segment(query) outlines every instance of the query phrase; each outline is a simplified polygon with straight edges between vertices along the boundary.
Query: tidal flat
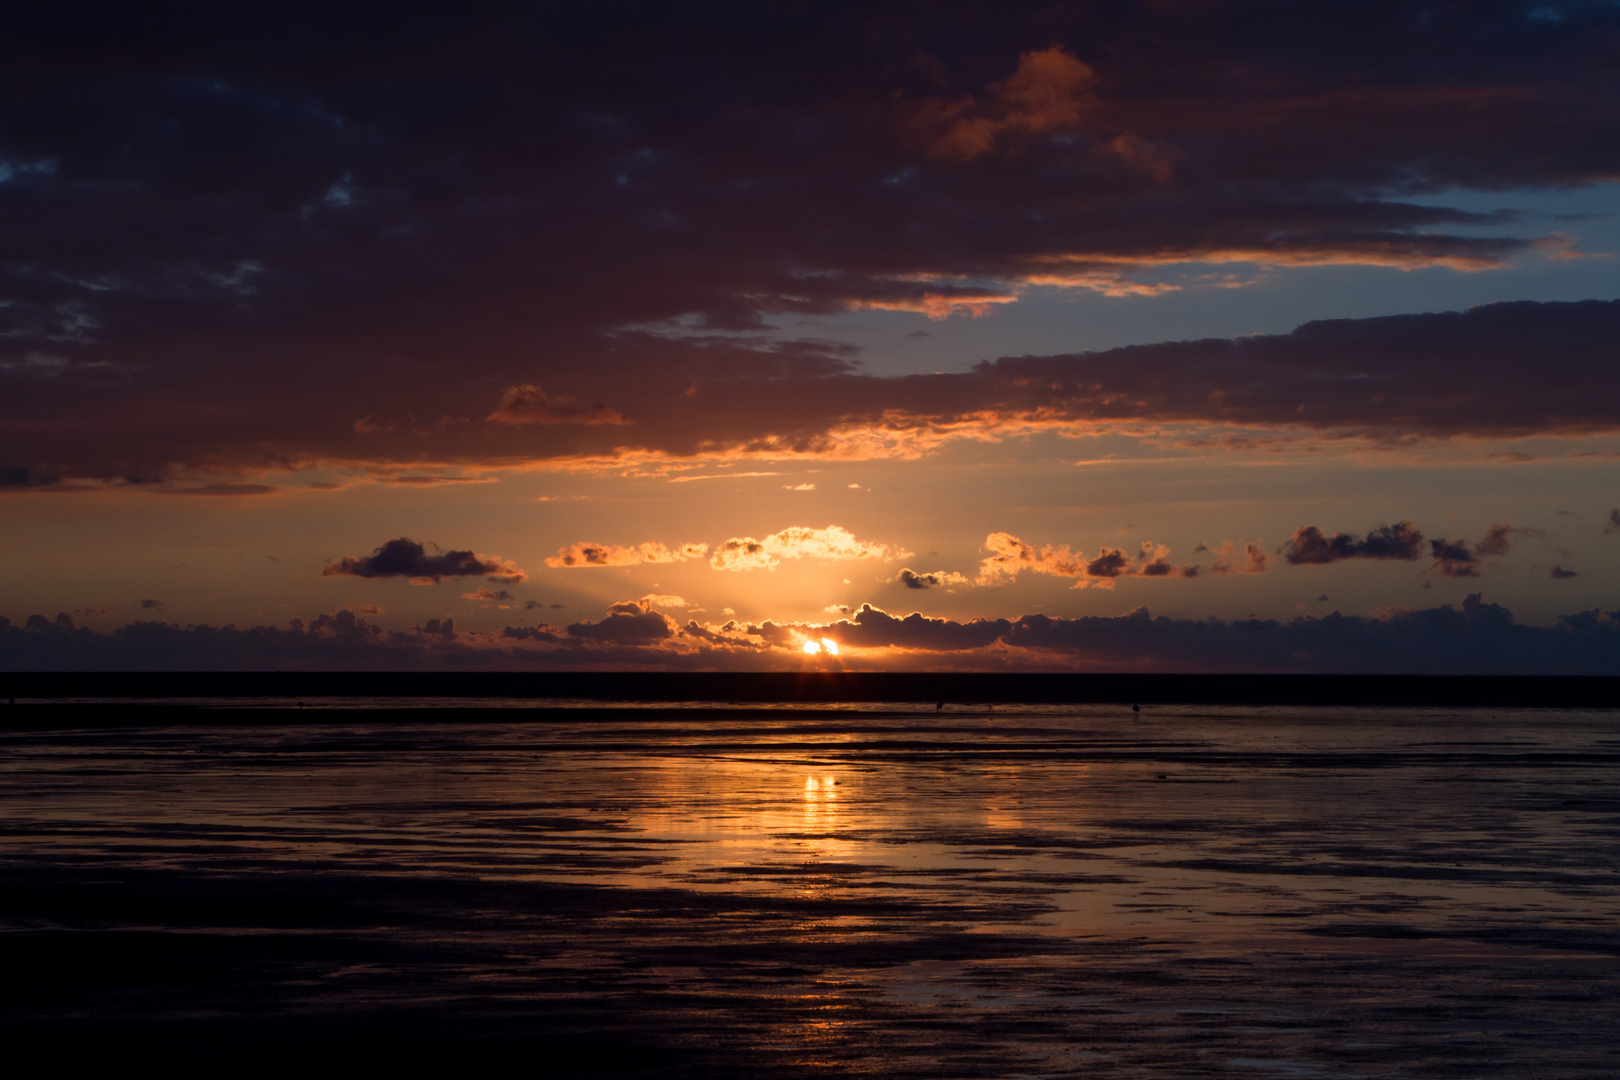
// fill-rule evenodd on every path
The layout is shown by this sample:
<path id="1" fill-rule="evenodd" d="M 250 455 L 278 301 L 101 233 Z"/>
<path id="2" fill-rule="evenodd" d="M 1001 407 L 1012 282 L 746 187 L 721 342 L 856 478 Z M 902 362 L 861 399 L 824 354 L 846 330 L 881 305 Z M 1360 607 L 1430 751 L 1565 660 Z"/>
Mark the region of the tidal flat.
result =
<path id="1" fill-rule="evenodd" d="M 18 704 L 5 710 L 0 744 L 0 1038 L 65 1065 L 140 1062 L 261 1074 L 364 1068 L 515 1076 L 1254 1077 L 1612 1077 L 1620 1073 L 1620 720 L 1615 711 L 1201 706 L 728 706 L 324 700 L 284 702 Z"/>

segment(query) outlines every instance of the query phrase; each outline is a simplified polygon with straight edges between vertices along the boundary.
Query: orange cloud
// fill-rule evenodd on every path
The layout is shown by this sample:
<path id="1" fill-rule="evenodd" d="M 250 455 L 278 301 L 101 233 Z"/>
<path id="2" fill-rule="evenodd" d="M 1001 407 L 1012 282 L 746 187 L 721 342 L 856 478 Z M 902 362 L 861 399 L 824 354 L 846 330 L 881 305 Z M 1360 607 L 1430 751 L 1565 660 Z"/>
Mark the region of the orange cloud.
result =
<path id="1" fill-rule="evenodd" d="M 1142 543 L 1138 554 L 1132 558 L 1121 548 L 1099 548 L 1096 558 L 1089 558 L 1065 545 L 1032 546 L 1005 531 L 988 535 L 982 547 L 992 553 L 982 561 L 975 585 L 1007 585 L 1024 569 L 1054 576 L 1078 579 L 1072 588 L 1112 588 L 1115 580 L 1121 577 L 1195 577 L 1200 571 L 1196 565 L 1177 566 L 1169 561 L 1170 547 L 1150 542 Z"/>
<path id="2" fill-rule="evenodd" d="M 909 557 L 911 553 L 879 543 L 860 540 L 842 527 L 830 525 L 825 528 L 791 527 L 758 540 L 751 537 L 732 538 L 716 549 L 709 563 L 716 570 L 743 571 L 774 568 L 784 559 L 812 558 L 825 560 L 888 559 Z"/>
<path id="3" fill-rule="evenodd" d="M 708 552 L 708 545 L 699 543 L 686 543 L 672 550 L 660 542 L 648 542 L 633 546 L 604 545 L 591 542 L 579 542 L 560 550 L 558 554 L 545 560 L 545 565 L 553 567 L 613 567 L 646 564 L 669 564 L 702 557 Z"/>
<path id="4" fill-rule="evenodd" d="M 492 590 L 486 587 L 480 587 L 475 590 L 460 595 L 462 599 L 485 602 L 498 602 L 514 599 L 513 595 L 507 590 Z"/>
<path id="5" fill-rule="evenodd" d="M 869 309 L 911 312 L 924 315 L 934 321 L 940 321 L 956 314 L 964 314 L 976 318 L 989 315 L 992 305 L 1016 303 L 1019 298 L 1014 294 L 1002 292 L 984 292 L 959 294 L 928 291 L 915 298 L 877 298 L 850 301 L 847 306 L 855 310 Z"/>
<path id="6" fill-rule="evenodd" d="M 1488 247 L 1468 248 L 1437 242 L 1436 238 L 1414 235 L 1389 238 L 1341 237 L 1325 243 L 1302 238 L 1291 245 L 1285 239 L 1270 247 L 1188 247 L 1119 255 L 1105 252 L 1073 251 L 1029 256 L 1026 263 L 1037 268 L 1016 277 L 1025 284 L 1088 289 L 1113 296 L 1150 295 L 1180 289 L 1180 285 L 1135 283 L 1121 276 L 1126 272 L 1186 264 L 1251 264 L 1264 267 L 1373 266 L 1405 270 L 1445 268 L 1466 273 L 1500 269 L 1511 265 L 1505 251 Z"/>
<path id="7" fill-rule="evenodd" d="M 1094 115 L 1098 100 L 1092 89 L 1097 79 L 1094 70 L 1065 51 L 1060 44 L 1022 54 L 1014 73 L 989 87 L 989 100 L 982 103 L 971 95 L 950 102 L 934 97 L 906 106 L 902 122 L 905 134 L 931 158 L 966 161 L 991 152 L 1002 137 L 1011 133 L 1036 136 L 1080 129 Z"/>
<path id="8" fill-rule="evenodd" d="M 1243 573 L 1251 575 L 1265 572 L 1268 567 L 1268 556 L 1262 547 L 1254 543 L 1246 543 L 1242 553 L 1245 559 L 1241 569 L 1234 561 L 1238 553 L 1232 541 L 1226 541 L 1219 550 L 1213 553 L 1217 556 L 1208 569 L 1210 573 L 1219 574 Z M 1211 550 L 1205 545 L 1201 544 L 1194 548 L 1195 553 L 1205 552 Z"/>

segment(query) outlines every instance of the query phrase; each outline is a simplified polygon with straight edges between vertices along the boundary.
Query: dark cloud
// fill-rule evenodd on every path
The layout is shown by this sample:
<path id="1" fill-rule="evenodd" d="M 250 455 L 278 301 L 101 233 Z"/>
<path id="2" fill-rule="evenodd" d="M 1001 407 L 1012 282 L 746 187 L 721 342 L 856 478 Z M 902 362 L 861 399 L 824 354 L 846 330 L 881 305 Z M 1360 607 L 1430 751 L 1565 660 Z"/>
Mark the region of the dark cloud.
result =
<path id="1" fill-rule="evenodd" d="M 1089 577 L 1114 578 L 1126 572 L 1131 562 L 1120 548 L 1102 549 L 1099 556 L 1085 565 L 1085 572 Z"/>
<path id="2" fill-rule="evenodd" d="M 384 639 L 384 631 L 379 627 L 368 622 L 351 610 L 344 609 L 319 615 L 309 624 L 305 632 L 312 639 L 318 641 L 327 640 L 351 646 L 374 644 Z M 293 630 L 304 630 L 301 620 L 293 619 L 290 624 Z"/>
<path id="3" fill-rule="evenodd" d="M 864 603 L 848 620 L 841 620 L 818 631 L 836 639 L 840 644 L 868 648 L 898 647 L 934 651 L 960 651 L 982 649 L 1000 640 L 1009 632 L 1011 625 L 1007 619 L 975 620 L 967 623 L 931 618 L 915 612 L 900 619 Z"/>
<path id="4" fill-rule="evenodd" d="M 59 477 L 47 470 L 25 467 L 8 467 L 0 466 L 0 489 L 13 488 L 45 488 L 59 483 Z"/>
<path id="5" fill-rule="evenodd" d="M 389 632 L 346 609 L 321 615 L 307 624 L 294 618 L 287 629 L 135 622 L 105 635 L 77 627 L 70 614 L 30 616 L 21 628 L 0 617 L 0 670 L 273 670 L 287 668 L 366 670 L 445 668 L 547 668 L 792 669 L 804 661 L 798 646 L 806 637 L 830 637 L 845 647 L 844 663 L 863 667 L 860 649 L 905 650 L 907 663 L 973 670 L 1141 670 L 1231 672 L 1578 674 L 1620 675 L 1620 612 L 1593 609 L 1559 617 L 1551 626 L 1520 626 L 1510 612 L 1473 594 L 1459 605 L 1390 613 L 1378 618 L 1332 615 L 1286 621 L 1249 619 L 1228 622 L 1154 617 L 1145 609 L 1114 617 L 1059 618 L 1034 613 L 1015 619 L 956 621 L 912 613 L 901 618 L 864 604 L 850 617 L 822 626 L 785 626 L 774 623 L 677 626 L 657 612 L 633 603 L 615 604 L 602 620 L 567 627 L 506 627 L 496 635 L 459 632 L 450 620 L 430 620 L 413 633 Z"/>
<path id="6" fill-rule="evenodd" d="M 1482 556 L 1506 555 L 1511 549 L 1510 537 L 1515 532 L 1521 532 L 1525 530 L 1516 530 L 1506 523 L 1493 524 L 1475 548 L 1476 554 Z"/>
<path id="7" fill-rule="evenodd" d="M 1578 576 L 1577 572 L 1565 569 L 1555 563 L 1550 572 L 1550 578 L 1554 580 L 1566 580 Z"/>
<path id="8" fill-rule="evenodd" d="M 902 568 L 894 580 L 908 589 L 920 590 L 958 584 L 965 584 L 968 580 L 962 575 L 947 571 L 938 571 L 923 573 L 915 572 L 908 568 Z"/>
<path id="9" fill-rule="evenodd" d="M 161 600 L 148 598 L 141 600 L 139 605 L 142 609 L 149 610 L 160 609 L 165 606 Z"/>
<path id="10" fill-rule="evenodd" d="M 337 563 L 326 562 L 322 572 L 323 576 L 351 576 L 367 578 L 398 577 L 436 581 L 446 577 L 485 576 L 492 581 L 511 583 L 526 580 L 526 575 L 509 561 L 498 557 L 477 555 L 471 550 L 442 551 L 434 545 L 434 554 L 429 554 L 423 544 L 404 537 L 388 541 L 366 557 L 345 556 Z"/>
<path id="11" fill-rule="evenodd" d="M 977 653 L 976 666 L 1038 666 L 1043 655 L 1056 668 L 1094 670 L 1146 669 L 1199 671 L 1421 673 L 1620 673 L 1620 612 L 1589 611 L 1561 617 L 1550 627 L 1520 626 L 1508 610 L 1472 594 L 1460 605 L 1394 613 L 1384 618 L 1346 616 L 1304 617 L 1285 622 L 1252 619 L 1229 622 L 1152 617 L 1145 608 L 1124 616 L 1069 619 L 1037 615 L 963 623 L 913 614 L 900 619 L 866 605 L 851 619 L 810 630 L 848 645 L 873 648 L 892 647 L 941 654 Z"/>
<path id="12" fill-rule="evenodd" d="M 557 628 L 546 625 L 536 627 L 517 627 L 507 626 L 502 629 L 501 636 L 506 639 L 523 641 L 524 640 L 556 644 L 565 640 Z"/>
<path id="13" fill-rule="evenodd" d="M 1620 508 L 1616 508 L 1611 510 L 1605 530 L 1605 534 L 1620 531 Z"/>
<path id="14" fill-rule="evenodd" d="M 841 423 L 913 426 L 982 415 L 1039 416 L 1057 422 L 1151 418 L 1428 434 L 1615 429 L 1614 305 L 1509 305 L 1456 315 L 1310 324 L 1289 335 L 991 362 L 970 373 L 885 380 L 857 375 L 848 347 L 782 339 L 766 318 L 883 307 L 934 315 L 987 310 L 1033 282 L 1118 293 L 1157 287 L 1166 264 L 1201 260 L 1483 268 L 1559 243 L 1504 215 L 1465 211 L 1433 193 L 1581 185 L 1620 173 L 1620 109 L 1611 82 L 1620 18 L 1611 4 L 1565 4 L 1548 20 L 1538 4 L 1153 4 L 1014 8 L 959 1 L 917 7 L 718 5 L 697 19 L 679 8 L 500 4 L 475 11 L 249 2 L 213 14 L 82 3 L 11 5 L 0 18 L 0 460 L 7 489 L 37 477 L 163 477 L 176 465 L 280 469 L 293 462 L 526 462 L 639 448 L 683 455 L 702 447 L 818 448 Z"/>
<path id="15" fill-rule="evenodd" d="M 1279 551 L 1291 565 L 1323 565 L 1349 559 L 1414 560 L 1421 556 L 1424 537 L 1409 520 L 1402 520 L 1392 526 L 1380 524 L 1359 541 L 1353 535 L 1340 532 L 1328 538 L 1315 524 L 1300 527 Z"/>
<path id="16" fill-rule="evenodd" d="M 1448 577 L 1478 577 L 1475 555 L 1465 543 L 1453 543 L 1443 539 L 1429 541 L 1435 561 L 1431 569 Z"/>
<path id="17" fill-rule="evenodd" d="M 1443 538 L 1430 541 L 1431 551 L 1435 560 L 1429 570 L 1451 578 L 1478 577 L 1482 558 L 1504 555 L 1511 550 L 1511 534 L 1526 530 L 1516 530 L 1506 523 L 1492 525 L 1484 537 L 1471 549 L 1463 542 L 1452 542 Z"/>
<path id="18" fill-rule="evenodd" d="M 429 636 L 440 638 L 446 641 L 454 641 L 457 637 L 453 619 L 449 618 L 440 619 L 434 618 L 427 621 L 422 627 L 418 628 L 418 633 Z"/>
<path id="19" fill-rule="evenodd" d="M 606 616 L 600 622 L 587 620 L 566 626 L 566 633 L 571 637 L 591 641 L 612 642 L 624 644 L 642 644 L 660 641 L 672 637 L 678 628 L 674 622 L 664 615 L 636 602 L 624 602 L 611 606 Z"/>
<path id="20" fill-rule="evenodd" d="M 53 621 L 42 614 L 32 614 L 26 620 L 24 626 L 27 631 L 38 633 L 70 634 L 79 630 L 75 616 L 68 612 L 59 612 Z"/>

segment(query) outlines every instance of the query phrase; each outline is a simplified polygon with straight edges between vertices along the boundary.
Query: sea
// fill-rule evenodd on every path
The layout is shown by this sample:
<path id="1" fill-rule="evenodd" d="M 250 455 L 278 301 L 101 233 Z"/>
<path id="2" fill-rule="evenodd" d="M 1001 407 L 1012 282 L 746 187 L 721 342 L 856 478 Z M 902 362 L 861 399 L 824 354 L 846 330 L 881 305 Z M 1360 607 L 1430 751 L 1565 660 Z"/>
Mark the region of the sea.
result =
<path id="1" fill-rule="evenodd" d="M 43 1051 L 55 1070 L 154 1063 L 170 1071 L 271 1075 L 347 1072 L 570 1077 L 1617 1077 L 1620 1063 L 1620 712 L 1606 709 L 1223 704 L 638 701 L 269 696 L 164 700 L 58 699 L 0 707 L 0 1028 L 10 1056 Z"/>

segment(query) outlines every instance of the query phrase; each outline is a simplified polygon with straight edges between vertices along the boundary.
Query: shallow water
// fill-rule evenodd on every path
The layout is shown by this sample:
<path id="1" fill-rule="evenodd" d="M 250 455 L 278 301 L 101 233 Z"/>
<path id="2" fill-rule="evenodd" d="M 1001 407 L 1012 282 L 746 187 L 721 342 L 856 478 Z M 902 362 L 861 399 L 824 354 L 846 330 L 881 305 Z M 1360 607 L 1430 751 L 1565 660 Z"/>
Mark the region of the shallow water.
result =
<path id="1" fill-rule="evenodd" d="M 313 701 L 300 713 L 18 706 L 0 733 L 0 959 L 6 972 L 0 1033 L 78 1056 L 148 1054 L 277 1071 L 308 1060 L 427 1068 L 446 1063 L 490 1074 L 1016 1076 L 1611 1076 L 1620 1073 L 1619 715 L 1600 712 L 1088 707 L 532 709 L 355 710 L 349 701 Z"/>

